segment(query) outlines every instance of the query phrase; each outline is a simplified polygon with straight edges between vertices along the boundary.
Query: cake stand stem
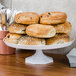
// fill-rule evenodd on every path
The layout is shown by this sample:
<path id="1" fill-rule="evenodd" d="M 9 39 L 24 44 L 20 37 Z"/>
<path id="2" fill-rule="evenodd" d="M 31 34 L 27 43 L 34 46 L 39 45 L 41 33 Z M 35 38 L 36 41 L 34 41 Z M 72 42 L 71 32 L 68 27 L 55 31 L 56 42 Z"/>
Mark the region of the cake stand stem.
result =
<path id="1" fill-rule="evenodd" d="M 45 55 L 41 49 L 37 49 L 39 50 L 36 50 L 35 54 L 31 56 L 26 58 L 25 61 L 25 63 L 38 64 L 47 64 L 53 62 L 53 58 Z"/>

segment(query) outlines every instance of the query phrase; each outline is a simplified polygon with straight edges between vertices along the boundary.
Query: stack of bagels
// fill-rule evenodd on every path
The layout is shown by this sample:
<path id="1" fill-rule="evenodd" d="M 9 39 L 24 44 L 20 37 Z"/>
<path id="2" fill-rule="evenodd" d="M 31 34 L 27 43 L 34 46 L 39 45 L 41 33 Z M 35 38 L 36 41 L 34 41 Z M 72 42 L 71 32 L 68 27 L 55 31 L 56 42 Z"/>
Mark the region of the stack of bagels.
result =
<path id="1" fill-rule="evenodd" d="M 18 13 L 15 17 L 15 21 L 11 24 L 10 25 L 8 28 L 8 29 L 10 33 L 7 34 L 5 38 L 5 41 L 11 43 L 19 44 L 24 45 L 48 45 L 57 44 L 61 44 L 67 42 L 71 41 L 70 40 L 70 35 L 69 37 L 71 30 L 71 24 L 67 21 L 67 17 L 66 13 L 62 12 L 47 12 L 40 15 L 36 14 L 38 13 L 28 12 L 21 12 L 23 13 Z"/>

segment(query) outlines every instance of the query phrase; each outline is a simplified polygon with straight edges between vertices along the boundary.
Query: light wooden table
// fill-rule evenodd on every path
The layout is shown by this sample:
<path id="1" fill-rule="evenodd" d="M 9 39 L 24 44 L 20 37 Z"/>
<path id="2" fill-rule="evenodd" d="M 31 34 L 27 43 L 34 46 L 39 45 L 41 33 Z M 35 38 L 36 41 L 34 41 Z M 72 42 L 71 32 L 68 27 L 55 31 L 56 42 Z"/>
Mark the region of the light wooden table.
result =
<path id="1" fill-rule="evenodd" d="M 37 65 L 25 64 L 25 57 L 31 56 L 34 52 L 35 51 L 29 51 L 20 50 L 16 51 L 16 54 L 10 55 L 0 55 L 0 76 L 76 76 L 76 68 L 71 68 L 70 69 L 68 60 L 65 55 L 61 55 L 51 54 L 45 54 L 51 56 L 54 58 L 54 61 L 55 59 L 54 63 L 45 65 Z"/>

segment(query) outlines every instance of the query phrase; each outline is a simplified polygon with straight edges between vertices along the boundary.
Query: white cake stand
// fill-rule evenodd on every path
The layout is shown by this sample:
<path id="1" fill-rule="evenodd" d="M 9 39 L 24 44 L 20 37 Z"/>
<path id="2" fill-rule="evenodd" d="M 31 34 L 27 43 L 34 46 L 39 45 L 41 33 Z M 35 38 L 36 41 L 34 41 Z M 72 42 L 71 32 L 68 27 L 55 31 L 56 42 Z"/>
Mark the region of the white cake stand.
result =
<path id="1" fill-rule="evenodd" d="M 53 49 L 57 49 L 66 47 L 72 45 L 73 41 L 74 43 L 74 39 L 74 38 L 70 40 L 72 41 L 65 43 L 61 44 L 49 45 L 22 45 L 14 44 L 6 42 L 3 40 L 7 46 L 14 47 L 12 48 L 25 49 L 32 50 L 36 50 L 35 54 L 31 56 L 26 58 L 25 61 L 26 63 L 37 64 L 47 64 L 53 62 L 53 58 L 45 55 L 42 51 L 42 50 L 46 50 L 51 49 L 52 50 Z"/>

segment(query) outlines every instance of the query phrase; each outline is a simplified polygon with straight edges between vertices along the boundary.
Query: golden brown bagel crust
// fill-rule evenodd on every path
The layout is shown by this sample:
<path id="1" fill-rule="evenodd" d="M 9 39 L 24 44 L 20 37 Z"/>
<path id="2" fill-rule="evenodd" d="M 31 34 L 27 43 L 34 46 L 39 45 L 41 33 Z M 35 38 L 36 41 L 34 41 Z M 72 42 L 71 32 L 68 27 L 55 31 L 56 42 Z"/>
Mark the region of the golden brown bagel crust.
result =
<path id="1" fill-rule="evenodd" d="M 5 25 L 6 23 L 6 18 L 5 13 L 2 13 L 2 25 Z"/>
<path id="2" fill-rule="evenodd" d="M 25 24 L 37 24 L 39 21 L 39 15 L 37 13 L 29 12 L 22 12 L 24 13 L 20 13 L 15 16 L 15 21 L 16 23 Z"/>
<path id="3" fill-rule="evenodd" d="M 68 21 L 62 24 L 54 25 L 55 29 L 56 29 L 56 33 L 70 33 L 71 31 L 71 25 Z"/>
<path id="4" fill-rule="evenodd" d="M 55 36 L 56 32 L 55 28 L 53 26 L 47 25 L 37 24 L 33 24 L 26 27 L 26 33 L 27 35 L 36 37 L 41 38 L 49 38 Z"/>
<path id="5" fill-rule="evenodd" d="M 18 44 L 25 45 L 45 45 L 45 39 L 41 39 L 28 36 L 24 36 L 20 38 L 18 42 Z"/>
<path id="6" fill-rule="evenodd" d="M 2 14 L 0 12 L 0 25 L 2 22 Z"/>
<path id="7" fill-rule="evenodd" d="M 21 36 L 22 38 L 22 35 L 10 33 L 8 33 L 5 38 L 5 41 L 11 43 L 17 44 L 18 42 L 18 40 Z"/>
<path id="8" fill-rule="evenodd" d="M 67 19 L 67 15 L 63 12 L 47 12 L 40 15 L 40 23 L 43 24 L 55 24 L 64 23 L 66 20 Z"/>
<path id="9" fill-rule="evenodd" d="M 24 25 L 13 23 L 9 26 L 9 28 L 8 29 L 10 33 L 14 33 L 21 34 L 26 34 L 26 26 Z"/>
<path id="10" fill-rule="evenodd" d="M 68 34 L 57 34 L 53 37 L 48 39 L 46 39 L 46 44 L 48 45 L 57 44 L 61 44 L 67 42 L 71 41 L 70 40 L 70 38 Z"/>

